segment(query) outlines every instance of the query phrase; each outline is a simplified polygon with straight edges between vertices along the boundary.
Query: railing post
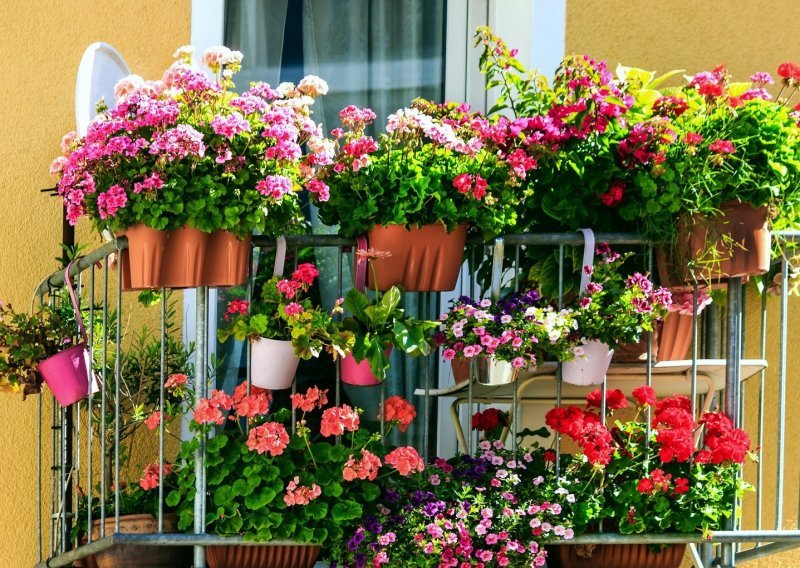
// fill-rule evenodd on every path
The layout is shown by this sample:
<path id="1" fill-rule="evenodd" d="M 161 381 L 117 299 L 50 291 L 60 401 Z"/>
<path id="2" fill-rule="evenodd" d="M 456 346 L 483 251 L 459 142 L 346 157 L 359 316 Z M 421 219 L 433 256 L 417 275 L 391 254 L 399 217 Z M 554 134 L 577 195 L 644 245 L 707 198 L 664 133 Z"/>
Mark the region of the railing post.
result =
<path id="1" fill-rule="evenodd" d="M 197 399 L 207 397 L 207 360 L 207 290 L 204 286 L 196 289 L 196 323 L 195 394 Z M 200 438 L 200 443 L 195 453 L 195 476 L 194 521 L 194 533 L 199 534 L 205 533 L 205 511 L 206 487 L 205 466 L 204 462 L 206 446 L 205 433 Z M 205 568 L 205 548 L 201 545 L 195 545 L 194 550 L 194 568 Z"/>
<path id="2" fill-rule="evenodd" d="M 738 428 L 740 420 L 739 406 L 740 384 L 741 340 L 742 280 L 739 276 L 728 280 L 727 297 L 727 317 L 725 403 L 725 412 Z M 721 568 L 733 568 L 735 564 L 736 545 L 732 543 L 723 543 L 721 547 Z M 730 519 L 726 520 L 724 528 L 728 530 L 733 530 L 735 526 L 735 514 Z M 731 505 L 735 512 L 735 500 Z"/>

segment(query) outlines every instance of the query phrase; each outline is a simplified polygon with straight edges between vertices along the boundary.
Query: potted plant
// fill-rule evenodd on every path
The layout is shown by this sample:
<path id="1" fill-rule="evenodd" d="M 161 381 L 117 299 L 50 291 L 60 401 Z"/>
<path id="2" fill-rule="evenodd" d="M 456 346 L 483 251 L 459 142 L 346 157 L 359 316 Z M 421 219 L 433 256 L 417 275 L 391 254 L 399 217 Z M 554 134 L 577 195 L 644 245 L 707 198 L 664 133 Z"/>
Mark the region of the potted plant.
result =
<path id="1" fill-rule="evenodd" d="M 243 299 L 230 300 L 225 316 L 226 325 L 218 329 L 218 338 L 222 343 L 232 336 L 238 340 L 248 339 L 251 343 L 251 379 L 254 384 L 263 388 L 284 389 L 291 385 L 300 358 L 307 359 L 318 356 L 324 349 L 335 357 L 345 357 L 349 352 L 354 340 L 351 333 L 340 328 L 331 315 L 315 305 L 309 296 L 309 290 L 320 273 L 312 263 L 304 263 L 299 265 L 289 278 L 275 276 L 263 284 L 259 299 L 251 303 Z M 342 312 L 341 303 L 337 302 L 333 313 Z"/>
<path id="2" fill-rule="evenodd" d="M 765 88 L 774 81 L 768 73 L 756 72 L 748 83 L 733 83 L 724 67 L 696 74 L 674 94 L 688 109 L 673 121 L 681 137 L 668 149 L 662 175 L 657 180 L 659 189 L 649 197 L 656 200 L 662 191 L 678 191 L 682 204 L 679 222 L 663 227 L 659 236 L 668 244 L 659 261 L 662 280 L 678 284 L 696 281 L 713 283 L 732 276 L 744 277 L 767 272 L 770 262 L 770 228 L 784 229 L 796 227 L 800 173 L 800 128 L 789 104 L 800 83 L 800 66 L 786 62 L 778 69 L 783 85 L 775 100 Z"/>
<path id="3" fill-rule="evenodd" d="M 674 396 L 657 401 L 653 389 L 647 385 L 634 389 L 632 394 L 638 405 L 636 416 L 629 421 L 616 421 L 614 430 L 607 429 L 606 418 L 595 411 L 573 407 L 561 407 L 550 410 L 546 417 L 546 424 L 557 432 L 572 439 L 579 447 L 579 455 L 562 459 L 563 491 L 581 495 L 581 503 L 563 503 L 581 513 L 572 518 L 576 533 L 581 533 L 600 522 L 616 529 L 622 534 L 702 531 L 704 535 L 721 528 L 723 520 L 732 517 L 734 500 L 748 487 L 740 475 L 743 465 L 750 457 L 750 439 L 743 430 L 735 428 L 727 416 L 718 412 L 707 412 L 697 421 L 691 413 L 691 401 L 685 396 Z M 667 568 L 680 566 L 686 545 L 673 545 L 654 550 L 642 544 L 558 548 L 561 565 L 626 568 L 662 567 Z M 606 394 L 606 409 L 609 414 L 628 405 L 625 393 L 611 388 Z M 600 408 L 601 394 L 599 389 L 587 396 L 587 408 Z M 646 407 L 653 411 L 652 429 L 648 430 Z"/>
<path id="4" fill-rule="evenodd" d="M 602 383 L 617 344 L 636 343 L 644 332 L 653 332 L 654 323 L 665 316 L 672 302 L 670 293 L 666 288 L 655 287 L 645 275 L 638 273 L 625 277 L 622 271 L 624 263 L 631 255 L 621 255 L 612 251 L 606 244 L 600 244 L 595 252 L 600 258 L 593 266 L 584 266 L 584 272 L 592 277 L 573 305 L 573 313 L 577 326 L 576 334 L 581 338 L 574 350 L 574 360 L 565 363 L 562 370 L 562 377 L 566 382 L 582 385 Z"/>
<path id="5" fill-rule="evenodd" d="M 623 225 L 639 233 L 654 234 L 650 227 L 670 226 L 682 206 L 676 188 L 666 188 L 656 195 L 654 177 L 660 173 L 668 148 L 676 136 L 671 121 L 653 110 L 670 105 L 657 89 L 673 72 L 657 77 L 655 73 L 621 65 L 615 70 L 588 55 L 572 55 L 565 57 L 551 80 L 537 71 L 527 69 L 516 57 L 517 50 L 511 48 L 488 27 L 479 27 L 476 34 L 476 44 L 481 47 L 480 69 L 486 76 L 488 88 L 497 88 L 499 93 L 493 112 L 498 125 L 506 125 L 506 129 L 494 128 L 497 142 L 506 154 L 533 161 L 537 164 L 523 182 L 533 190 L 520 208 L 518 225 L 523 231 L 556 232 L 590 227 L 597 231 L 616 231 Z M 547 297 L 556 297 L 559 291 L 557 272 L 558 253 L 542 247 L 528 247 L 522 257 L 522 272 L 530 285 L 537 286 Z M 571 279 L 563 283 L 565 294 L 575 289 Z M 639 195 L 654 197 L 644 205 Z M 578 259 L 574 268 L 582 268 Z M 568 250 L 567 261 L 573 260 Z"/>
<path id="6" fill-rule="evenodd" d="M 547 470 L 540 450 L 514 452 L 504 449 L 502 443 L 483 440 L 477 455 L 461 455 L 447 460 L 437 459 L 423 471 L 395 484 L 385 483 L 380 501 L 379 514 L 365 518 L 360 527 L 350 533 L 346 545 L 335 551 L 337 565 L 352 566 L 504 566 L 517 567 L 544 566 L 548 555 L 543 543 L 561 540 L 572 540 L 574 532 L 565 508 L 555 503 L 553 497 L 540 491 Z"/>
<path id="7" fill-rule="evenodd" d="M 23 396 L 40 393 L 43 379 L 61 405 L 68 406 L 87 396 L 89 392 L 89 370 L 86 344 L 72 342 L 76 329 L 74 316 L 70 317 L 62 310 L 44 306 L 31 315 L 14 311 L 12 305 L 0 303 L 0 384 L 3 390 L 17 393 L 21 388 Z"/>
<path id="8" fill-rule="evenodd" d="M 206 442 L 206 464 L 210 473 L 207 479 L 207 532 L 223 536 L 241 535 L 248 540 L 264 543 L 256 546 L 218 546 L 206 548 L 210 568 L 270 568 L 290 565 L 299 568 L 312 567 L 321 549 L 340 544 L 345 535 L 356 526 L 367 512 L 373 512 L 380 491 L 375 481 L 379 474 L 386 479 L 424 469 L 423 461 L 413 448 L 405 447 L 389 452 L 380 441 L 380 435 L 361 430 L 359 412 L 347 405 L 328 407 L 327 391 L 314 387 L 292 396 L 292 406 L 301 413 L 294 432 L 290 434 L 288 409 L 270 415 L 266 393 L 255 388 L 248 397 L 244 383 L 232 396 L 216 390 L 196 404 L 191 425 L 197 435 L 183 444 L 181 450 L 183 460 L 177 470 L 178 488 L 167 496 L 168 505 L 177 507 L 180 530 L 189 530 L 193 523 L 195 488 L 193 457 L 202 437 L 217 425 L 228 424 Z M 318 442 L 306 421 L 306 413 L 322 411 Z M 407 413 L 389 421 L 389 425 L 406 424 L 413 417 Z M 330 443 L 340 436 L 342 442 Z"/>
<path id="9" fill-rule="evenodd" d="M 92 501 L 92 519 L 91 534 L 92 540 L 97 540 L 103 536 L 110 536 L 116 532 L 128 534 L 154 534 L 158 532 L 159 496 L 159 487 L 163 484 L 165 492 L 173 490 L 176 477 L 173 471 L 173 465 L 167 462 L 162 465 L 157 462 L 146 466 L 138 482 L 121 482 L 119 494 L 119 531 L 115 529 L 116 500 L 114 492 L 106 496 L 105 504 L 98 495 Z M 82 560 L 82 565 L 88 568 L 114 568 L 131 565 L 133 561 L 138 565 L 156 568 L 189 568 L 192 564 L 192 548 L 185 546 L 146 546 L 117 545 Z M 86 542 L 88 533 L 88 500 L 84 495 L 79 504 L 78 515 L 72 529 L 71 540 Z M 166 506 L 162 520 L 164 533 L 178 533 L 177 518 L 173 508 Z M 105 513 L 105 519 L 101 522 L 101 506 Z"/>
<path id="10" fill-rule="evenodd" d="M 351 332 L 354 337 L 351 353 L 342 359 L 341 368 L 341 378 L 344 383 L 361 386 L 374 386 L 386 379 L 391 351 L 394 346 L 411 356 L 426 356 L 431 352 L 432 346 L 428 332 L 438 326 L 437 322 L 425 321 L 409 316 L 401 306 L 402 300 L 402 291 L 396 286 L 392 286 L 385 292 L 380 292 L 375 276 L 375 290 L 373 298 L 357 287 L 348 291 L 344 298 L 343 307 L 350 315 L 341 322 L 342 329 Z M 358 249 L 357 253 L 359 265 L 374 263 L 375 259 L 386 255 L 378 251 Z"/>
<path id="11" fill-rule="evenodd" d="M 371 110 L 348 106 L 339 113 L 343 128 L 333 129 L 336 148 L 333 162 L 320 168 L 317 181 L 326 191 L 314 193 L 322 222 L 329 225 L 338 225 L 341 236 L 354 237 L 366 234 L 369 248 L 391 252 L 392 259 L 376 259 L 374 266 L 383 290 L 398 284 L 408 291 L 450 290 L 455 287 L 468 230 L 472 226 L 485 237 L 492 237 L 515 225 L 515 208 L 524 196 L 506 157 L 495 152 L 488 123 L 469 111 L 466 105 L 446 104 L 438 105 L 418 99 L 410 107 L 401 109 L 387 118 L 385 133 L 376 140 L 366 134 L 366 129 L 377 117 Z"/>
<path id="12" fill-rule="evenodd" d="M 214 73 L 211 78 L 192 67 L 192 47 L 186 46 L 174 53 L 177 59 L 158 81 L 145 81 L 135 74 L 121 80 L 115 87 L 116 108 L 99 105 L 100 114 L 90 122 L 85 136 L 68 133 L 62 141 L 63 154 L 52 163 L 51 172 L 58 177 L 57 192 L 62 198 L 72 225 L 86 215 L 99 231 L 109 230 L 128 239 L 128 248 L 123 251 L 122 262 L 125 289 L 243 284 L 249 263 L 249 238 L 254 228 L 274 237 L 299 218 L 298 193 L 311 176 L 314 164 L 330 161 L 329 147 L 309 113 L 315 97 L 328 91 L 325 82 L 313 76 L 306 77 L 297 85 L 283 84 L 276 90 L 261 82 L 237 96 L 231 77 L 239 70 L 243 54 L 220 46 L 208 48 L 201 60 Z M 303 145 L 310 150 L 305 156 L 301 149 Z"/>
<path id="13" fill-rule="evenodd" d="M 574 333 L 576 322 L 569 310 L 558 310 L 550 306 L 531 305 L 536 303 L 537 293 L 521 293 L 510 301 L 497 303 L 487 299 L 476 301 L 468 297 L 462 297 L 455 301 L 449 312 L 440 315 L 441 329 L 433 338 L 442 349 L 443 359 L 450 361 L 458 358 L 475 363 L 478 381 L 484 384 L 505 384 L 514 381 L 520 369 L 531 366 L 548 357 L 561 361 L 571 358 L 574 344 L 570 338 Z"/>

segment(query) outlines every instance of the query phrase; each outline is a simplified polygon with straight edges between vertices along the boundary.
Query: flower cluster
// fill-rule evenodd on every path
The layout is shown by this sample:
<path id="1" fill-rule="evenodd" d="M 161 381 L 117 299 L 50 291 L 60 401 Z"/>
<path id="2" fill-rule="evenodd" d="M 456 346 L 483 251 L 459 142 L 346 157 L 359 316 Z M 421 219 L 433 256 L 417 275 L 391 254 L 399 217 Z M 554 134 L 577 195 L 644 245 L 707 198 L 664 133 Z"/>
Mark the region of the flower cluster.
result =
<path id="1" fill-rule="evenodd" d="M 484 441 L 477 456 L 464 455 L 450 460 L 437 459 L 435 463 L 409 479 L 410 483 L 385 487 L 375 516 L 367 517 L 338 553 L 337 560 L 346 566 L 360 567 L 387 565 L 409 565 L 429 567 L 492 566 L 544 566 L 546 558 L 545 540 L 573 539 L 574 532 L 561 504 L 553 500 L 539 499 L 538 488 L 543 482 L 541 452 L 535 456 L 530 452 L 518 455 L 504 449 L 501 443 Z"/>
<path id="2" fill-rule="evenodd" d="M 400 432 L 405 432 L 416 416 L 416 412 L 413 406 L 405 399 L 399 396 L 393 396 L 386 399 L 382 409 L 379 409 L 378 415 L 378 419 L 383 419 L 389 423 L 396 424 Z"/>
<path id="3" fill-rule="evenodd" d="M 793 227 L 797 224 L 796 208 L 800 200 L 799 184 L 800 106 L 795 99 L 800 82 L 797 64 L 786 62 L 777 69 L 781 86 L 777 93 L 767 90 L 774 78 L 764 71 L 753 74 L 750 83 L 733 82 L 729 72 L 722 66 L 693 75 L 682 87 L 663 87 L 665 80 L 677 72 L 658 77 L 652 72 L 620 65 L 613 73 L 605 64 L 586 55 L 566 56 L 552 79 L 524 67 L 509 47 L 487 27 L 477 29 L 476 44 L 482 46 L 481 68 L 489 85 L 500 91 L 495 110 L 503 110 L 485 127 L 511 155 L 530 159 L 537 166 L 524 181 L 534 189 L 521 203 L 517 225 L 525 231 L 547 232 L 591 227 L 597 231 L 613 231 L 625 225 L 657 243 L 674 243 L 681 235 L 679 219 L 697 214 L 713 217 L 724 202 L 734 200 L 770 210 L 774 228 Z M 556 284 L 540 272 L 544 262 L 540 251 L 529 250 L 524 253 L 535 269 L 527 271 L 533 285 L 540 286 L 548 296 L 556 296 Z M 510 137 L 502 138 L 507 126 Z"/>
<path id="4" fill-rule="evenodd" d="M 285 225 L 293 222 L 298 210 L 297 192 L 313 177 L 315 167 L 332 162 L 332 146 L 324 139 L 319 126 L 312 120 L 310 109 L 315 97 L 328 91 L 325 82 L 314 76 L 305 77 L 297 86 L 286 83 L 275 89 L 260 82 L 239 95 L 233 92 L 232 76 L 240 69 L 242 54 L 219 45 L 209 48 L 202 56 L 202 61 L 214 74 L 213 80 L 192 67 L 192 49 L 187 46 L 176 51 L 176 60 L 159 80 L 146 81 L 134 74 L 119 81 L 115 88 L 115 108 L 102 107 L 99 115 L 89 123 L 85 137 L 70 133 L 62 139 L 62 154 L 51 164 L 51 172 L 58 177 L 57 191 L 64 201 L 69 222 L 74 225 L 82 216 L 88 216 L 99 229 L 122 230 L 139 222 L 160 230 L 188 225 L 206 231 L 225 228 L 243 236 L 257 228 L 269 234 L 282 234 Z M 324 193 L 316 186 L 317 197 Z"/>
<path id="5" fill-rule="evenodd" d="M 218 328 L 218 338 L 222 343 L 232 336 L 238 340 L 248 339 L 254 341 L 263 338 L 292 341 L 296 354 L 305 359 L 318 356 L 323 350 L 339 356 L 346 356 L 353 343 L 353 334 L 340 328 L 330 314 L 314 304 L 310 297 L 310 290 L 320 273 L 313 263 L 301 263 L 288 278 L 276 276 L 264 283 L 259 297 L 251 302 L 238 298 L 230 300 L 224 316 L 227 325 Z M 342 312 L 338 302 L 332 313 Z"/>
<path id="6" fill-rule="evenodd" d="M 638 272 L 626 277 L 623 267 L 631 255 L 621 255 L 612 251 L 606 244 L 600 244 L 595 252 L 598 257 L 594 266 L 585 266 L 584 271 L 592 277 L 585 290 L 576 300 L 572 308 L 581 339 L 575 351 L 576 356 L 582 356 L 582 345 L 591 340 L 597 340 L 613 347 L 618 343 L 637 343 L 644 331 L 652 331 L 654 323 L 665 316 L 672 304 L 671 294 L 666 288 L 654 286 L 646 276 Z"/>
<path id="7" fill-rule="evenodd" d="M 706 412 L 698 421 L 694 418 L 689 397 L 677 395 L 657 400 L 652 386 L 640 386 L 631 393 L 638 405 L 636 417 L 626 422 L 617 421 L 613 429 L 606 426 L 608 415 L 629 405 L 625 394 L 613 388 L 606 392 L 606 418 L 597 412 L 572 406 L 551 409 L 546 416 L 546 423 L 553 430 L 572 439 L 579 447 L 582 455 L 562 461 L 568 478 L 576 480 L 587 504 L 591 505 L 603 494 L 608 508 L 598 508 L 594 520 L 613 519 L 622 533 L 673 530 L 688 532 L 700 529 L 706 531 L 719 527 L 721 520 L 731 514 L 733 498 L 746 487 L 738 474 L 750 454 L 750 438 L 721 412 Z M 587 396 L 587 408 L 600 408 L 601 393 L 598 389 Z M 647 422 L 648 408 L 653 415 L 649 430 Z M 704 440 L 700 447 L 695 446 L 698 439 Z"/>
<path id="8" fill-rule="evenodd" d="M 505 142 L 515 136 L 507 124 L 496 124 L 469 110 L 468 105 L 448 103 L 438 105 L 424 100 L 415 100 L 412 106 L 398 110 L 387 118 L 384 133 L 375 139 L 365 131 L 376 117 L 371 110 L 348 106 L 340 112 L 341 126 L 330 133 L 335 140 L 333 161 L 321 167 L 318 179 L 327 185 L 329 192 L 312 192 L 320 207 L 320 215 L 325 224 L 338 224 L 342 235 L 351 236 L 363 233 L 376 225 L 422 225 L 441 223 L 450 231 L 465 223 L 474 224 L 484 234 L 497 234 L 516 223 L 515 204 L 525 192 L 519 185 L 536 166 L 536 161 L 521 152 L 515 153 Z"/>
<path id="9" fill-rule="evenodd" d="M 504 301 L 496 302 L 486 299 L 476 301 L 464 296 L 453 303 L 450 311 L 441 315 L 441 331 L 434 336 L 434 340 L 441 346 L 444 360 L 451 360 L 457 357 L 466 359 L 488 356 L 511 363 L 514 368 L 522 368 L 548 356 L 560 360 L 569 358 L 572 346 L 567 339 L 578 327 L 570 311 L 556 309 L 550 306 L 539 305 L 539 296 L 535 291 L 517 294 Z"/>
<path id="10" fill-rule="evenodd" d="M 502 430 L 510 426 L 509 413 L 495 408 L 489 408 L 485 410 L 477 412 L 473 415 L 471 422 L 472 429 L 482 433 L 486 439 L 495 439 L 499 437 Z"/>
<path id="11" fill-rule="evenodd" d="M 220 536 L 245 535 L 256 540 L 282 539 L 326 545 L 343 541 L 345 532 L 356 529 L 377 498 L 377 481 L 395 483 L 424 471 L 426 464 L 414 448 L 407 446 L 392 448 L 384 445 L 381 433 L 363 430 L 359 416 L 362 411 L 349 405 L 329 406 L 328 391 L 315 385 L 291 396 L 293 412 L 288 409 L 270 410 L 269 392 L 241 383 L 231 395 L 217 389 L 194 403 L 192 391 L 185 392 L 186 405 L 195 408 L 190 428 L 198 435 L 182 443 L 180 461 L 175 467 L 177 487 L 166 495 L 168 505 L 176 509 L 181 531 L 191 526 L 194 508 L 194 457 L 202 442 L 205 446 L 209 506 L 207 518 L 209 532 Z M 384 410 L 388 422 L 408 425 L 417 413 L 406 400 L 390 398 Z M 150 466 L 142 480 L 142 488 L 154 488 L 159 482 L 158 470 Z M 302 269 L 308 282 L 317 275 L 307 267 Z M 321 419 L 318 423 L 308 413 L 321 411 Z"/>

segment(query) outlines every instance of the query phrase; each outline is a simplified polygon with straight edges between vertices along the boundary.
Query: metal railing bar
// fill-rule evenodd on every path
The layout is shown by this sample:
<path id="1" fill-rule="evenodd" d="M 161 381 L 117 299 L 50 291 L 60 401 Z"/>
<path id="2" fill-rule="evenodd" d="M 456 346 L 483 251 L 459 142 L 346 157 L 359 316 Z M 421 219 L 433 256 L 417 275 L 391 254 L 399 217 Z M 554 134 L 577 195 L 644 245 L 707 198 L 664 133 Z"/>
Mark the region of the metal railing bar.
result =
<path id="1" fill-rule="evenodd" d="M 120 256 L 122 249 L 117 249 L 117 255 L 118 272 L 117 277 L 116 318 L 115 357 L 114 367 L 115 387 L 114 391 L 115 397 L 115 407 L 114 438 L 115 442 L 114 455 L 115 470 L 114 475 L 115 482 L 114 493 L 115 510 L 114 518 L 115 532 L 119 532 L 120 520 L 120 492 L 121 488 L 120 469 L 120 412 L 121 408 L 120 401 L 122 345 L 122 293 L 123 267 Z"/>
<path id="2" fill-rule="evenodd" d="M 777 431 L 778 443 L 777 447 L 775 528 L 778 529 L 782 528 L 783 514 L 784 465 L 786 416 L 786 385 L 787 351 L 786 341 L 788 333 L 788 262 L 784 255 L 781 261 L 781 293 L 780 316 L 780 348 L 779 359 L 778 402 L 778 420 Z"/>
<path id="3" fill-rule="evenodd" d="M 93 427 L 92 418 L 94 398 L 94 385 L 95 381 L 94 362 L 94 336 L 95 312 L 94 308 L 95 300 L 95 265 L 93 264 L 89 271 L 90 282 L 89 286 L 90 290 L 89 297 L 89 321 L 88 338 L 90 385 L 87 406 L 87 448 L 88 460 L 87 483 L 87 526 L 89 529 L 87 532 L 87 542 L 92 543 L 91 531 L 92 523 L 93 469 L 94 464 L 93 457 Z"/>
<path id="4" fill-rule="evenodd" d="M 164 465 L 165 461 L 164 448 L 165 422 L 166 422 L 165 409 L 166 354 L 166 307 L 167 299 L 165 295 L 165 290 L 162 286 L 161 291 L 161 308 L 160 312 L 161 322 L 160 351 L 159 400 L 159 410 L 160 414 L 158 438 L 159 450 L 159 479 L 163 478 Z M 158 488 L 158 532 L 163 534 L 164 498 L 164 484 L 162 481 Z"/>

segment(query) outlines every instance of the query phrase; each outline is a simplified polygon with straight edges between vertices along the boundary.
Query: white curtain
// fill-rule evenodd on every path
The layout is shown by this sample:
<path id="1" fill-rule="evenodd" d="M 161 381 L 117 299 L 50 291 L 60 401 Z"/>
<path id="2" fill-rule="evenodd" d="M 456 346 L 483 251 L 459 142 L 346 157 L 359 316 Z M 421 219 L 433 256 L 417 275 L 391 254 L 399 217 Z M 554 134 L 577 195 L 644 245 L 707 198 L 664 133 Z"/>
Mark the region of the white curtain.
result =
<path id="1" fill-rule="evenodd" d="M 307 72 L 327 79 L 330 86 L 330 93 L 320 101 L 325 125 L 328 129 L 338 126 L 338 110 L 349 104 L 370 107 L 377 113 L 379 125 L 395 109 L 408 105 L 416 96 L 440 100 L 443 92 L 444 2 L 425 0 L 303 0 L 303 45 Z"/>

